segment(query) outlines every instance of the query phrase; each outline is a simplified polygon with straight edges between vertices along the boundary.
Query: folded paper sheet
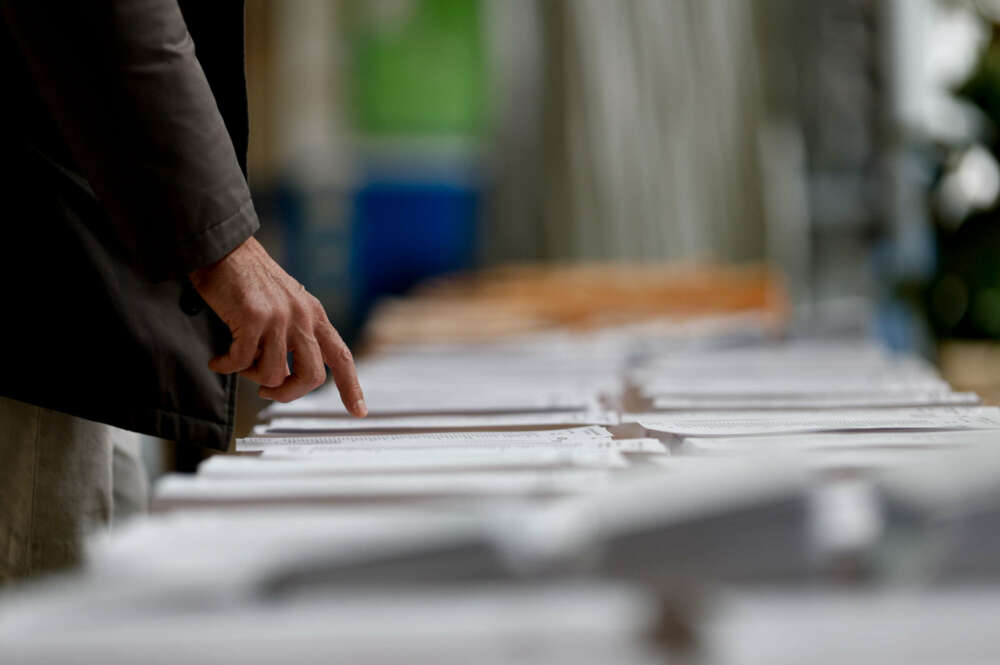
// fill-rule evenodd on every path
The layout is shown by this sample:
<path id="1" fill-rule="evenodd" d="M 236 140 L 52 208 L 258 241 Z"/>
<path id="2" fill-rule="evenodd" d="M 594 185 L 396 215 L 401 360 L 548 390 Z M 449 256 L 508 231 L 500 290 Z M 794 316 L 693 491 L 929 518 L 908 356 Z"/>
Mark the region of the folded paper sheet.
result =
<path id="1" fill-rule="evenodd" d="M 681 437 L 743 436 L 787 433 L 877 431 L 1000 429 L 1000 407 L 925 407 L 919 408 L 838 410 L 762 411 L 725 411 L 678 414 L 655 413 L 649 414 L 625 414 L 623 420 L 637 423 L 646 430 Z"/>

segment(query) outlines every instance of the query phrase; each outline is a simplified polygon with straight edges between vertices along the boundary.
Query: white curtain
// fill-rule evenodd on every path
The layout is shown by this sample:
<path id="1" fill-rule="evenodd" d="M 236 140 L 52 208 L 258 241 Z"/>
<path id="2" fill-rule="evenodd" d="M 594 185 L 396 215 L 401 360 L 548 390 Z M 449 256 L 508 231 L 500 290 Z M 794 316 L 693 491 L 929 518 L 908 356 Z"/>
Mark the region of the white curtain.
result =
<path id="1" fill-rule="evenodd" d="M 765 253 L 763 198 L 757 141 L 762 117 L 757 44 L 754 37 L 752 2 L 725 0 L 496 0 L 491 6 L 492 39 L 498 65 L 495 77 L 502 103 L 498 111 L 494 203 L 486 237 L 487 255 L 502 260 L 529 258 L 633 260 L 712 258 L 726 260 L 761 259 Z M 531 41 L 537 38 L 539 45 L 532 70 Z"/>

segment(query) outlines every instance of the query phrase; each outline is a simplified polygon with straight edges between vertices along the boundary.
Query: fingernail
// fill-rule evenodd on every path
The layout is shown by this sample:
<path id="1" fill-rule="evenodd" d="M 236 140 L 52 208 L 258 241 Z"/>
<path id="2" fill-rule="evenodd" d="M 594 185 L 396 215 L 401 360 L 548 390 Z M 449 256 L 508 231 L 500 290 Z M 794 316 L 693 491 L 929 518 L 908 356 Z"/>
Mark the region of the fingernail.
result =
<path id="1" fill-rule="evenodd" d="M 367 415 L 368 411 L 365 400 L 362 399 L 355 402 L 353 411 L 355 415 L 359 417 L 363 417 Z"/>

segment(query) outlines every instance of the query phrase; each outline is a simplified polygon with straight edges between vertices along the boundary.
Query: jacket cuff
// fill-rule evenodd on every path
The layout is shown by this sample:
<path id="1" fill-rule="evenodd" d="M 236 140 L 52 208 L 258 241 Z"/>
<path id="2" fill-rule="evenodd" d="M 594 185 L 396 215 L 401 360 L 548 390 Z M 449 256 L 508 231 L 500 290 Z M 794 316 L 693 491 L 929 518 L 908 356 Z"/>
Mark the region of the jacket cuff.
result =
<path id="1" fill-rule="evenodd" d="M 177 244 L 174 264 L 170 270 L 172 277 L 183 277 L 196 269 L 210 265 L 220 260 L 253 235 L 259 229 L 259 221 L 252 200 L 248 199 L 235 214 L 191 236 L 181 239 Z"/>

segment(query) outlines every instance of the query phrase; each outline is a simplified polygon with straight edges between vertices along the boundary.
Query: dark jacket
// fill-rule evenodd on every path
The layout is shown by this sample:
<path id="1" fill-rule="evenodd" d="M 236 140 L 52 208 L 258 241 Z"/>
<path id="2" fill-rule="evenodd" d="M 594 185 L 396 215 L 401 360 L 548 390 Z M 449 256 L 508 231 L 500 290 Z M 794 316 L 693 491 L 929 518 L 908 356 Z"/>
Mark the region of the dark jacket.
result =
<path id="1" fill-rule="evenodd" d="M 248 128 L 244 67 L 242 0 L 90 0 L 3 0 L 0 59 L 4 100 L 0 105 L 0 212 L 3 216 L 0 261 L 3 315 L 0 321 L 0 395 L 134 431 L 224 448 L 233 434 L 236 378 L 211 373 L 206 362 L 229 347 L 229 330 L 199 299 L 186 277 L 191 270 L 215 262 L 254 233 L 258 224 L 244 175 Z"/>

